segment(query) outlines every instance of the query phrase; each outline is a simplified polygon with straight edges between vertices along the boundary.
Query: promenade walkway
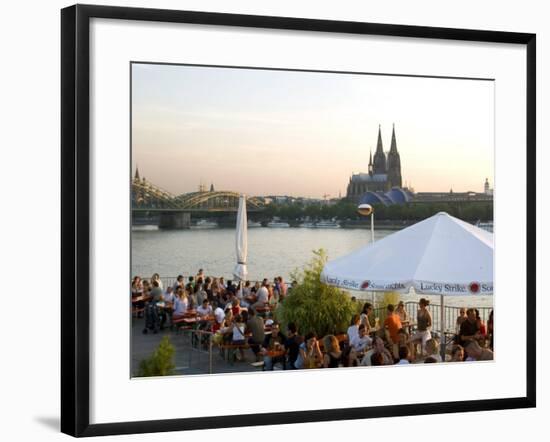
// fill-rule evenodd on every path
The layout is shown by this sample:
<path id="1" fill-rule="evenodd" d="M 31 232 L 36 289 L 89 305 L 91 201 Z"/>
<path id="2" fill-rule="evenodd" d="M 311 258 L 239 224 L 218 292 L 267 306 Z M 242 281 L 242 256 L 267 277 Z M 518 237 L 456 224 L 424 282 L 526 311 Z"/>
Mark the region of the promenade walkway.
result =
<path id="1" fill-rule="evenodd" d="M 209 358 L 208 351 L 198 351 L 190 348 L 190 343 L 189 336 L 183 333 L 174 331 L 170 331 L 169 327 L 155 334 L 151 333 L 145 334 L 142 333 L 144 322 L 143 318 L 132 318 L 132 337 L 131 368 L 133 377 L 137 374 L 141 360 L 151 356 L 158 346 L 161 340 L 164 336 L 168 335 L 172 344 L 175 348 L 174 362 L 176 367 L 175 372 L 176 375 L 186 375 L 209 374 Z M 245 361 L 237 361 L 231 364 L 221 357 L 218 347 L 214 344 L 212 352 L 212 370 L 213 374 L 220 373 L 243 372 L 254 372 L 261 371 L 261 367 L 256 367 L 250 364 L 256 361 L 251 350 L 244 350 L 245 357 Z"/>

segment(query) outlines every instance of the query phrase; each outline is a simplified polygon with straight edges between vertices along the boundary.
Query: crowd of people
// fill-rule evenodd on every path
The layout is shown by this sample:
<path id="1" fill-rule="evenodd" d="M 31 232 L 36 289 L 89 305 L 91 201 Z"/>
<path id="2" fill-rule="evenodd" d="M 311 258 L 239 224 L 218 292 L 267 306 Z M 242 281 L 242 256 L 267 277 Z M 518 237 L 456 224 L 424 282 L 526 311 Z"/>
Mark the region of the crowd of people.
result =
<path id="1" fill-rule="evenodd" d="M 217 278 L 205 276 L 202 268 L 196 275 L 185 278 L 180 275 L 172 285 L 165 288 L 159 275 L 155 273 L 149 280 L 142 280 L 139 276 L 133 277 L 131 293 L 136 315 L 142 314 L 147 305 L 163 304 L 160 320 L 161 329 L 168 322 L 171 327 L 192 310 L 198 319 L 196 327 L 212 332 L 214 343 L 233 349 L 236 359 L 245 360 L 245 351 L 250 350 L 257 363 L 262 361 L 264 370 L 272 370 L 278 365 L 284 369 L 328 368 L 355 366 L 368 366 L 419 363 L 482 361 L 493 359 L 493 310 L 486 324 L 481 319 L 476 308 L 461 309 L 456 321 L 456 332 L 445 354 L 440 353 L 440 337 L 431 332 L 433 324 L 427 299 L 420 299 L 415 317 L 411 318 L 402 301 L 395 305 L 387 304 L 384 320 L 380 323 L 370 302 L 363 303 L 360 313 L 353 315 L 346 333 L 321 336 L 312 331 L 302 334 L 299 324 L 288 323 L 283 331 L 280 324 L 266 313 L 292 293 L 282 276 L 256 283 L 226 281 L 221 277 Z"/>

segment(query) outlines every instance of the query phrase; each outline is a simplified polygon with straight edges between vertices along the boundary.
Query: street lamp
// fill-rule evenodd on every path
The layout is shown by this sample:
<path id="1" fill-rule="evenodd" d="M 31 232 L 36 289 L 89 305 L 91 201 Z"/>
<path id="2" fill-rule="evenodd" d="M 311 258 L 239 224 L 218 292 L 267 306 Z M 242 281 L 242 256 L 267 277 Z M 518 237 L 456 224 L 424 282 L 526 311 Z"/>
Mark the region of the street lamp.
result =
<path id="1" fill-rule="evenodd" d="M 365 204 L 360 204 L 357 208 L 358 213 L 363 216 L 369 216 L 370 214 L 371 224 L 371 243 L 374 243 L 374 208 L 369 204 L 363 203 Z M 374 290 L 371 293 L 371 299 L 373 307 L 374 307 L 375 303 L 375 299 L 376 299 Z"/>
<path id="2" fill-rule="evenodd" d="M 374 208 L 369 204 L 364 203 L 366 204 L 360 204 L 357 208 L 358 213 L 363 216 L 369 216 L 370 214 L 371 224 L 371 241 L 373 244 L 374 240 Z"/>

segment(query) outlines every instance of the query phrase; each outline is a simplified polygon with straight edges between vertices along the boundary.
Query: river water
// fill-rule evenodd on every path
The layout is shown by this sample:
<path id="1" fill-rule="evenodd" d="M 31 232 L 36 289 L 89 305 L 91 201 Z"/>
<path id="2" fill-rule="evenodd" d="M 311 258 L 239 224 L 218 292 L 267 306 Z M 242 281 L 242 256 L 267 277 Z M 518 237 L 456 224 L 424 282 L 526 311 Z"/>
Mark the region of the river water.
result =
<path id="1" fill-rule="evenodd" d="M 203 268 L 206 275 L 223 276 L 227 279 L 232 279 L 231 274 L 236 263 L 235 246 L 235 230 L 230 228 L 218 228 L 199 230 L 132 230 L 132 275 L 149 277 L 156 272 L 163 276 L 171 276 L 196 274 L 199 268 Z M 287 281 L 291 280 L 291 271 L 304 266 L 313 256 L 312 251 L 321 248 L 327 251 L 329 259 L 340 257 L 366 245 L 370 239 L 370 230 L 360 229 L 343 229 L 273 228 L 259 227 L 248 229 L 248 257 L 247 261 L 250 280 L 261 280 L 266 277 L 271 280 L 276 276 L 281 276 Z M 446 297 L 445 305 L 462 306 L 491 307 L 493 303 L 493 296 L 475 297 Z M 389 230 L 375 230 L 375 241 L 395 232 Z M 401 296 L 405 300 L 418 300 L 418 296 L 413 294 Z M 435 303 L 439 303 L 439 296 L 425 296 Z M 359 298 L 365 298 L 365 293 L 352 293 Z"/>

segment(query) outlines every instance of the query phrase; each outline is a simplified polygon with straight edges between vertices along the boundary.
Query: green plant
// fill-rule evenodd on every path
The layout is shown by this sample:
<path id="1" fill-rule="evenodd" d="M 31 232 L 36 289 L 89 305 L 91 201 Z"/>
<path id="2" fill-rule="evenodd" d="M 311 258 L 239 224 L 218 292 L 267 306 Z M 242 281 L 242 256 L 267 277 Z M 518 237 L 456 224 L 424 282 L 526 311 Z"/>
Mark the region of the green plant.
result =
<path id="1" fill-rule="evenodd" d="M 352 316 L 357 308 L 351 300 L 348 293 L 338 288 L 321 283 L 320 276 L 327 259 L 326 252 L 322 249 L 313 252 L 315 257 L 300 271 L 296 269 L 291 276 L 293 280 L 297 281 L 296 285 L 292 287 L 291 293 L 279 306 L 276 312 L 276 318 L 282 323 L 283 327 L 292 322 L 296 324 L 300 333 L 305 334 L 309 332 L 315 332 L 320 336 L 342 332 L 346 331 Z"/>
<path id="2" fill-rule="evenodd" d="M 175 367 L 173 359 L 175 351 L 174 347 L 169 340 L 168 336 L 164 336 L 154 353 L 148 358 L 141 361 L 138 373 L 138 377 L 165 376 L 173 374 Z"/>

